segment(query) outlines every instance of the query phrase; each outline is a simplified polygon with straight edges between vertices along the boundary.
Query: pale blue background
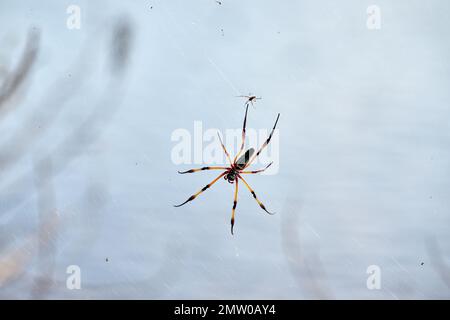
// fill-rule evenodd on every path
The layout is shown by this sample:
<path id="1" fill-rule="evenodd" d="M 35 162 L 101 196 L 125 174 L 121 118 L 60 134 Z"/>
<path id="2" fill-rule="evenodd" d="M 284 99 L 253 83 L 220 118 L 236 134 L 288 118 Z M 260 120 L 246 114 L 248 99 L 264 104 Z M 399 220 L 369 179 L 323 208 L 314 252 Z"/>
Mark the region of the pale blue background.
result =
<path id="1" fill-rule="evenodd" d="M 31 75 L 7 106 L 11 109 L 0 118 L 0 153 L 11 154 L 24 142 L 14 140 L 28 122 L 47 127 L 46 132 L 31 134 L 32 141 L 0 176 L 0 277 L 14 270 L 0 286 L 0 298 L 174 298 L 247 299 L 358 298 L 371 299 L 450 298 L 450 234 L 450 120 L 450 2 L 417 0 L 337 1 L 241 1 L 223 0 L 220 6 L 213 0 L 181 1 L 0 1 L 0 65 L 7 70 L 20 58 L 28 30 L 34 26 L 41 30 L 41 47 Z M 234 237 L 229 234 L 233 187 L 223 181 L 193 202 L 181 208 L 172 208 L 216 176 L 214 171 L 181 176 L 175 171 L 189 168 L 171 163 L 171 133 L 178 128 L 192 128 L 194 120 L 202 120 L 205 127 L 238 129 L 242 120 L 242 102 L 233 96 L 250 92 L 263 96 L 248 117 L 255 128 L 269 128 L 280 111 L 280 167 L 278 175 L 247 178 L 266 205 L 278 214 L 270 217 L 260 210 L 246 190 L 241 189 Z M 111 75 L 109 60 L 111 29 L 120 17 L 131 24 L 133 35 L 127 69 L 121 77 Z M 59 214 L 59 225 L 38 241 L 39 203 L 46 203 Z M 50 154 L 55 173 L 45 186 L 36 185 L 40 170 L 35 161 Z M 82 271 L 82 290 L 66 290 L 66 266 L 78 264 Z M 366 7 L 376 3 L 381 9 L 381 30 L 371 31 L 366 28 Z M 72 3 L 81 6 L 81 30 L 66 29 L 66 7 Z M 367 266 L 378 265 L 381 269 L 381 290 L 367 290 Z M 94 110 L 100 111 L 90 130 L 75 131 Z M 45 210 L 40 216 L 57 219 Z M 63 140 L 74 132 L 77 140 Z"/>

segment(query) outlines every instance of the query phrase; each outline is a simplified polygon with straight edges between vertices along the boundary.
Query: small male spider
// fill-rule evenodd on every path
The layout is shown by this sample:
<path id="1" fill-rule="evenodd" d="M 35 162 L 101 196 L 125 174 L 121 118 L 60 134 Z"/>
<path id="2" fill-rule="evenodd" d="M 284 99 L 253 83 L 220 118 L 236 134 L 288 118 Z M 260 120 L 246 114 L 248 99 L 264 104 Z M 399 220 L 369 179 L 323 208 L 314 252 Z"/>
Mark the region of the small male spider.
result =
<path id="1" fill-rule="evenodd" d="M 263 97 L 258 97 L 249 93 L 249 95 L 241 95 L 236 97 L 246 98 L 246 99 L 245 105 L 248 106 L 249 102 L 254 108 L 254 102 L 256 102 L 256 100 L 261 100 L 262 98 Z"/>
<path id="2" fill-rule="evenodd" d="M 244 174 L 256 174 L 264 171 L 273 163 L 271 163 L 262 169 L 251 171 L 244 171 L 258 157 L 261 152 L 270 142 L 280 116 L 278 113 L 275 123 L 271 132 L 267 139 L 254 156 L 255 149 L 251 148 L 249 149 L 240 157 L 239 157 L 245 146 L 246 124 L 248 109 L 248 105 L 247 103 L 242 132 L 242 143 L 238 153 L 232 162 L 228 152 L 225 147 L 219 134 L 218 135 L 222 148 L 230 164 L 230 167 L 204 167 L 196 169 L 191 169 L 183 172 L 177 171 L 181 174 L 190 173 L 206 170 L 225 170 L 224 172 L 196 193 L 191 196 L 184 202 L 174 207 L 179 207 L 195 199 L 199 195 L 208 189 L 222 177 L 228 182 L 232 184 L 235 183 L 234 201 L 233 203 L 231 221 L 231 234 L 233 234 L 233 230 L 235 217 L 235 210 L 237 205 L 238 185 L 238 181 L 241 180 L 250 192 L 261 208 L 269 214 L 275 214 L 268 211 L 262 202 L 257 197 L 254 191 L 242 176 Z"/>

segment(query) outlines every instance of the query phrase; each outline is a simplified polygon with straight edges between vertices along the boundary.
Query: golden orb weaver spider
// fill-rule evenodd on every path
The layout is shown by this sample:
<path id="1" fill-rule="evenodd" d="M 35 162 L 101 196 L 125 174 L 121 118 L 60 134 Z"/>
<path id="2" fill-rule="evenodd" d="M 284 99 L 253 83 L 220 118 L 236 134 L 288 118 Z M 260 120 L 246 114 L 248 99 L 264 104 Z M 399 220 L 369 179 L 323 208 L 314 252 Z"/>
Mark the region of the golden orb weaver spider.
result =
<path id="1" fill-rule="evenodd" d="M 265 142 L 254 155 L 255 149 L 251 148 L 246 151 L 241 157 L 240 155 L 245 147 L 246 125 L 248 109 L 248 105 L 247 103 L 242 132 L 242 143 L 239 151 L 232 162 L 228 152 L 223 143 L 218 132 L 218 136 L 223 150 L 230 164 L 230 167 L 211 167 L 209 166 L 196 169 L 191 169 L 183 172 L 177 171 L 181 174 L 192 173 L 207 170 L 226 170 L 196 193 L 191 196 L 184 202 L 178 205 L 174 205 L 174 207 L 179 207 L 195 199 L 199 195 L 208 189 L 222 177 L 230 183 L 235 183 L 234 201 L 233 203 L 231 221 L 231 234 L 235 234 L 233 232 L 235 217 L 235 212 L 237 204 L 238 188 L 238 183 L 240 179 L 250 192 L 255 200 L 263 210 L 269 214 L 275 214 L 268 211 L 262 202 L 257 197 L 254 191 L 242 176 L 244 174 L 256 174 L 265 171 L 272 163 L 268 164 L 265 168 L 251 171 L 245 171 L 246 168 L 258 157 L 261 152 L 269 143 L 275 130 L 275 129 L 280 116 L 279 112 L 271 132 Z"/>

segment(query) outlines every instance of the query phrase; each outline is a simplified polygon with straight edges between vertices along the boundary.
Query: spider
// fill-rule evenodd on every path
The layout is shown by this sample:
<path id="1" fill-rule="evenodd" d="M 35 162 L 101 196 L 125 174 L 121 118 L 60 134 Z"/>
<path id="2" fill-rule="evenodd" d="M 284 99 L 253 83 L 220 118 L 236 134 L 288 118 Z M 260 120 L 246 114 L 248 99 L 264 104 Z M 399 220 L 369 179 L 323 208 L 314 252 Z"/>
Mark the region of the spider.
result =
<path id="1" fill-rule="evenodd" d="M 236 97 L 246 98 L 247 99 L 245 103 L 245 104 L 247 107 L 250 102 L 254 108 L 254 102 L 257 100 L 261 100 L 262 98 L 263 97 L 258 97 L 249 93 L 249 95 L 241 95 Z"/>
<path id="2" fill-rule="evenodd" d="M 228 152 L 223 143 L 218 132 L 218 135 L 221 146 L 230 164 L 230 167 L 210 167 L 210 166 L 194 169 L 187 170 L 182 172 L 178 171 L 181 174 L 192 173 L 205 170 L 225 170 L 221 174 L 204 187 L 190 197 L 184 202 L 178 205 L 174 205 L 174 207 L 179 207 L 195 199 L 199 195 L 208 189 L 222 177 L 228 182 L 235 185 L 234 199 L 231 218 L 231 234 L 234 235 L 233 231 L 235 219 L 235 210 L 237 205 L 238 185 L 239 180 L 241 180 L 252 195 L 253 197 L 262 209 L 269 214 L 273 215 L 274 213 L 268 211 L 262 202 L 257 198 L 256 194 L 250 186 L 242 176 L 245 174 L 256 174 L 264 171 L 269 168 L 272 162 L 262 169 L 250 171 L 245 170 L 259 155 L 261 152 L 269 143 L 275 130 L 275 129 L 280 116 L 279 112 L 274 125 L 270 134 L 264 143 L 256 153 L 254 148 L 249 149 L 241 156 L 242 151 L 244 150 L 246 130 L 246 125 L 248 109 L 248 105 L 247 103 L 242 132 L 242 143 L 239 151 L 232 162 Z"/>

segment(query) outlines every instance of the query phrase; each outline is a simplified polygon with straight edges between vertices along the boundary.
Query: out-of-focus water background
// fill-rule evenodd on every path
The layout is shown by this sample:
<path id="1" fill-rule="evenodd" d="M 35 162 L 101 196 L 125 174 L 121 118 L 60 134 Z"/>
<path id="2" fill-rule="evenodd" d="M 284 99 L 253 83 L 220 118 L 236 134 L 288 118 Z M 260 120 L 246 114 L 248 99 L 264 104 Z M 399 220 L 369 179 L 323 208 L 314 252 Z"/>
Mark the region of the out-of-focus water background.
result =
<path id="1" fill-rule="evenodd" d="M 444 0 L 308 1 L 167 0 L 109 1 L 2 1 L 0 7 L 0 295 L 1 299 L 178 298 L 203 299 L 320 299 L 409 299 L 450 298 L 450 89 L 450 2 Z M 203 128 L 240 129 L 244 112 L 243 101 L 235 96 L 251 92 L 263 97 L 249 111 L 248 127 L 268 130 L 280 112 L 276 175 L 249 176 L 247 180 L 274 216 L 263 213 L 241 183 L 234 237 L 229 228 L 234 186 L 222 180 L 187 206 L 173 208 L 218 175 L 216 171 L 177 175 L 177 171 L 192 167 L 172 162 L 173 131 L 182 128 L 192 132 L 195 121 L 202 121 Z M 80 266 L 81 289 L 69 290 L 66 285 L 68 265 Z M 374 30 L 367 27 L 369 5 L 378 5 L 382 28 Z M 368 290 L 368 266 L 379 266 L 381 289 Z M 71 4 L 80 7 L 80 29 L 67 28 Z"/>

